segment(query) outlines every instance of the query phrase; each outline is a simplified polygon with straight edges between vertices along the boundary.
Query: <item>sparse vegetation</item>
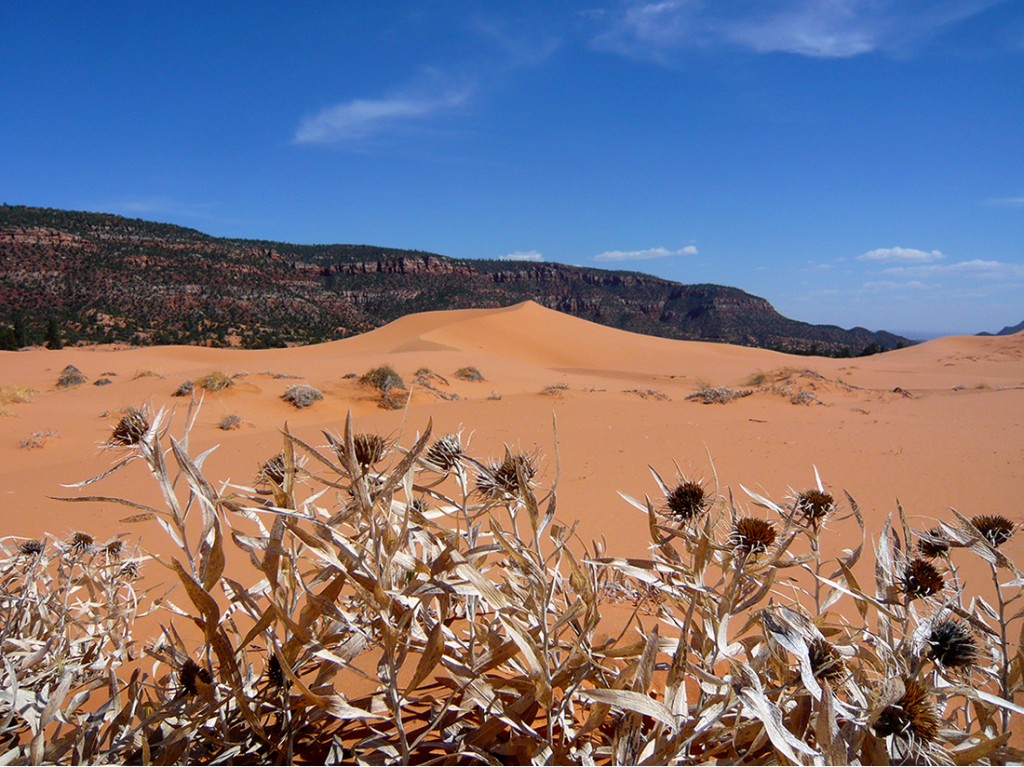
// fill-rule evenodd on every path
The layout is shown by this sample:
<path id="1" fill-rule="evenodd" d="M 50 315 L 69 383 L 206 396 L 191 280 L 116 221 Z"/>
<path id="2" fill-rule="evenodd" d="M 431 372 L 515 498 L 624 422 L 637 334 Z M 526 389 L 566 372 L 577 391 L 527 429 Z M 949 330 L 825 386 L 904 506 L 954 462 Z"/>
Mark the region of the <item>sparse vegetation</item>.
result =
<path id="1" fill-rule="evenodd" d="M 171 395 L 175 397 L 180 397 L 191 396 L 194 391 L 194 382 L 191 380 L 186 380 L 180 384 L 176 390 Z"/>
<path id="2" fill-rule="evenodd" d="M 283 399 L 293 405 L 298 409 L 306 408 L 323 399 L 323 394 L 319 389 L 307 384 L 297 384 L 287 387 L 282 397 Z"/>
<path id="3" fill-rule="evenodd" d="M 372 369 L 364 374 L 360 379 L 360 383 L 378 389 L 381 393 L 386 395 L 393 389 L 406 389 L 406 384 L 400 375 L 389 365 L 384 365 Z"/>
<path id="4" fill-rule="evenodd" d="M 454 376 L 464 381 L 471 382 L 479 382 L 485 380 L 482 374 L 476 367 L 470 366 L 466 366 L 455 371 Z"/>
<path id="5" fill-rule="evenodd" d="M 552 384 L 545 387 L 541 390 L 541 394 L 552 396 L 559 396 L 565 393 L 569 388 L 568 384 L 562 383 L 555 383 L 557 384 Z"/>
<path id="6" fill-rule="evenodd" d="M 199 379 L 194 383 L 209 392 L 217 392 L 222 391 L 234 386 L 234 381 L 232 377 L 221 371 L 214 371 Z"/>
<path id="7" fill-rule="evenodd" d="M 141 557 L 79 530 L 62 539 L 0 539 L 0 682 L 0 735 L 5 763 L 359 763 L 768 764 L 1006 764 L 1024 757 L 1010 742 L 1024 689 L 1019 648 L 1023 576 L 1006 551 L 1017 530 L 1010 519 L 950 515 L 936 525 L 949 549 L 931 563 L 912 555 L 909 542 L 931 534 L 911 529 L 901 506 L 870 536 L 854 498 L 838 503 L 821 482 L 781 503 L 744 488 L 746 505 L 714 486 L 680 476 L 672 485 L 652 473 L 665 503 L 622 497 L 652 538 L 648 555 L 626 559 L 600 544 L 585 549 L 558 511 L 557 476 L 543 487 L 538 456 L 507 450 L 501 462 L 477 462 L 451 434 L 434 441 L 429 423 L 413 445 L 398 447 L 377 435 L 356 433 L 350 419 L 324 452 L 284 429 L 282 451 L 259 470 L 274 499 L 241 490 L 227 498 L 191 454 L 188 429 L 167 445 L 166 412 L 159 411 L 128 457 L 145 462 L 164 499 L 159 508 L 103 497 L 103 504 L 122 503 L 181 553 L 163 559 L 180 586 L 171 597 L 137 588 Z M 984 596 L 967 596 L 958 570 L 967 558 L 978 558 L 993 576 Z M 152 636 L 136 636 L 138 614 L 162 608 L 163 628 Z M 820 540 L 841 524 L 861 530 L 861 536 L 827 548 Z M 604 617 L 620 600 L 627 605 L 625 627 Z M 122 459 L 112 470 L 76 485 L 89 486 L 131 462 Z M 297 472 L 304 458 L 316 464 L 316 472 Z M 226 556 L 225 546 L 238 546 L 243 556 Z"/>
<path id="8" fill-rule="evenodd" d="M 41 448 L 52 438 L 59 436 L 58 432 L 52 429 L 44 429 L 36 432 L 24 439 L 19 443 L 19 447 L 23 449 L 34 449 Z"/>
<path id="9" fill-rule="evenodd" d="M 754 391 L 747 389 L 736 390 L 728 387 L 703 387 L 696 392 L 685 397 L 689 401 L 695 401 L 705 404 L 726 404 L 736 399 L 742 398 L 751 395 Z"/>
<path id="10" fill-rule="evenodd" d="M 659 390 L 650 388 L 646 389 L 636 388 L 622 390 L 626 393 L 636 394 L 643 399 L 652 399 L 660 401 L 668 401 L 670 398 L 663 392 Z"/>
<path id="11" fill-rule="evenodd" d="M 164 374 L 160 371 L 149 369 L 136 370 L 132 380 L 137 380 L 141 378 L 164 378 Z"/>
<path id="12" fill-rule="evenodd" d="M 63 388 L 68 388 L 84 384 L 87 380 L 86 376 L 78 368 L 73 365 L 69 364 L 64 369 L 58 378 L 57 386 Z"/>
<path id="13" fill-rule="evenodd" d="M 13 385 L 0 387 L 0 415 L 7 415 L 6 406 L 13 404 L 21 404 L 31 402 L 32 396 L 36 393 L 32 389 L 25 387 Z"/>
<path id="14" fill-rule="evenodd" d="M 236 430 L 240 428 L 242 422 L 240 416 L 233 414 L 228 414 L 218 424 L 219 429 L 226 431 Z"/>

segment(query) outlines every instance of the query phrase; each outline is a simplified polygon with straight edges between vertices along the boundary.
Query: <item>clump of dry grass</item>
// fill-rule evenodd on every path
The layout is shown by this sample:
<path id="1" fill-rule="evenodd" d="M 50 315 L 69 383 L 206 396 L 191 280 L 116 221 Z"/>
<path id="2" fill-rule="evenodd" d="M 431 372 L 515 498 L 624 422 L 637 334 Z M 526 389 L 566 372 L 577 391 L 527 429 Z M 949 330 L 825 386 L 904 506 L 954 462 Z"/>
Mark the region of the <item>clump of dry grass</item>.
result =
<path id="1" fill-rule="evenodd" d="M 652 399 L 660 401 L 667 401 L 671 398 L 662 391 L 655 389 L 651 389 L 631 388 L 633 389 L 622 390 L 626 393 L 630 393 L 638 395 L 643 399 Z"/>
<path id="2" fill-rule="evenodd" d="M 51 439 L 60 435 L 58 431 L 51 429 L 46 429 L 35 432 L 28 437 L 21 440 L 18 446 L 23 449 L 36 449 L 44 447 L 47 442 Z"/>
<path id="3" fill-rule="evenodd" d="M 198 379 L 194 383 L 209 392 L 217 392 L 222 391 L 234 386 L 234 381 L 232 377 L 221 371 L 212 371 L 212 372 Z"/>
<path id="4" fill-rule="evenodd" d="M 379 390 L 382 394 L 386 394 L 393 389 L 406 389 L 406 384 L 400 375 L 389 365 L 384 365 L 372 369 L 368 371 L 360 377 L 359 382 L 364 385 L 371 386 Z"/>
<path id="5" fill-rule="evenodd" d="M 478 382 L 486 380 L 477 368 L 472 366 L 466 366 L 460 368 L 454 372 L 454 376 L 464 381 L 471 382 Z"/>
<path id="6" fill-rule="evenodd" d="M 186 380 L 179 385 L 177 389 L 170 396 L 179 397 L 191 396 L 193 394 L 195 385 L 192 380 Z"/>
<path id="7" fill-rule="evenodd" d="M 738 390 L 727 387 L 703 387 L 685 398 L 689 401 L 695 401 L 705 404 L 726 404 L 736 399 L 752 395 L 753 391 L 748 389 L 742 389 Z"/>
<path id="8" fill-rule="evenodd" d="M 218 428 L 225 431 L 238 430 L 241 426 L 242 422 L 241 417 L 235 414 L 228 414 L 218 424 Z"/>
<path id="9" fill-rule="evenodd" d="M 293 405 L 298 409 L 302 409 L 310 406 L 316 402 L 323 400 L 323 394 L 319 389 L 307 384 L 297 384 L 287 387 L 282 397 L 283 399 Z"/>
<path id="10" fill-rule="evenodd" d="M 137 370 L 132 380 L 137 380 L 141 378 L 146 378 L 153 377 L 163 379 L 164 375 L 161 371 L 150 369 Z"/>
<path id="11" fill-rule="evenodd" d="M 138 586 L 140 558 L 81 531 L 61 541 L 0 539 L 0 735 L 7 763 L 410 763 L 751 764 L 1007 763 L 1024 755 L 1007 744 L 1023 685 L 1013 640 L 1019 633 L 1022 573 L 974 522 L 955 513 L 938 527 L 950 542 L 947 567 L 977 555 L 992 567 L 994 597 L 967 601 L 955 577 L 940 591 L 920 590 L 913 603 L 900 595 L 908 544 L 915 537 L 900 506 L 868 545 L 864 518 L 850 495 L 848 512 L 807 513 L 796 500 L 782 504 L 743 488 L 756 516 L 729 493 L 680 477 L 671 487 L 653 472 L 666 506 L 622 496 L 651 535 L 648 554 L 623 559 L 596 543 L 586 550 L 558 514 L 557 471 L 549 487 L 538 482 L 538 456 L 507 450 L 502 462 L 477 462 L 451 434 L 434 441 L 430 423 L 411 445 L 387 445 L 354 429 L 351 416 L 325 452 L 285 429 L 270 485 L 273 497 L 211 482 L 189 448 L 193 406 L 181 435 L 166 445 L 165 411 L 154 413 L 148 435 L 112 470 L 77 485 L 88 486 L 135 460 L 144 460 L 164 499 L 160 507 L 106 497 L 71 499 L 128 505 L 134 522 L 159 524 L 176 551 L 163 559 L 179 590 L 159 593 L 164 625 L 142 643 L 132 636 L 138 614 L 154 607 Z M 846 536 L 843 551 L 826 559 L 819 539 L 846 522 L 856 523 L 861 538 Z M 635 604 L 624 626 L 609 633 L 605 602 L 622 597 Z M 858 562 L 875 552 L 873 584 Z M 357 697 L 348 681 L 357 677 L 372 689 Z M 297 472 L 304 459 L 317 470 Z"/>
<path id="12" fill-rule="evenodd" d="M 35 391 L 27 387 L 12 385 L 0 387 L 0 411 L 5 405 L 27 403 L 31 401 Z"/>

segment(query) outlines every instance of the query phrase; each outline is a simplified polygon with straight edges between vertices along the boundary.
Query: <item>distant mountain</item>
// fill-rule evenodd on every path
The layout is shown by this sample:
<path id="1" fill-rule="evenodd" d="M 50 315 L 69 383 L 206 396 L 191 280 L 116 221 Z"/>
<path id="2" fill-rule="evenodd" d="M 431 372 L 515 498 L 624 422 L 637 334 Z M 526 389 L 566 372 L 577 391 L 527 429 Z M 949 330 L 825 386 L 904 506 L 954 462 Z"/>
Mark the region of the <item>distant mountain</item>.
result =
<path id="1" fill-rule="evenodd" d="M 1001 330 L 994 334 L 984 331 L 976 334 L 980 336 L 990 336 L 994 335 L 999 336 L 1011 335 L 1019 332 L 1024 331 L 1024 320 L 1016 325 L 1012 326 L 1006 326 Z"/>
<path id="2" fill-rule="evenodd" d="M 128 342 L 136 344 L 196 344 L 259 347 L 322 342 L 370 330 L 408 313 L 442 309 L 503 307 L 529 299 L 550 308 L 616 328 L 669 338 L 723 342 L 810 354 L 853 355 L 888 350 L 913 343 L 892 333 L 805 323 L 783 317 L 765 300 L 733 287 L 706 284 L 686 285 L 643 274 L 543 263 L 456 259 L 430 253 L 362 245 L 301 245 L 253 240 L 215 238 L 192 229 L 111 215 L 5 205 L 0 206 L 0 324 L 9 339 L 20 332 L 19 341 L 39 343 L 54 318 L 67 342 Z"/>

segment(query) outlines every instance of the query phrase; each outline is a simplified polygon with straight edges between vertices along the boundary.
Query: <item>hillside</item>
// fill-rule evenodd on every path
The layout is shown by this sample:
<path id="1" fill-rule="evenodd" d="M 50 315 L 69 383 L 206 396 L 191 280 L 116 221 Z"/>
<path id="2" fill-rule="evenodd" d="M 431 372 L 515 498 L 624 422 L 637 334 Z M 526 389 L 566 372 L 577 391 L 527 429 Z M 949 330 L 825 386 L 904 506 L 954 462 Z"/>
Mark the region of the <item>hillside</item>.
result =
<path id="1" fill-rule="evenodd" d="M 715 341 L 795 352 L 843 356 L 895 348 L 911 342 L 895 334 L 804 323 L 781 316 L 768 301 L 735 288 L 716 285 L 686 285 L 643 274 L 543 263 L 455 259 L 432 253 L 359 245 L 299 245 L 265 241 L 216 238 L 192 229 L 111 215 L 0 205 L 0 322 L 7 338 L 26 343 L 41 343 L 47 327 L 54 319 L 66 341 L 261 347 L 314 343 L 354 335 L 380 326 L 406 314 L 440 309 L 495 308 L 532 300 L 548 308 L 619 329 L 674 339 Z"/>
<path id="2" fill-rule="evenodd" d="M 999 336 L 1012 335 L 1019 332 L 1024 331 L 1024 321 L 1012 326 L 1006 326 L 995 334 L 984 331 L 976 334 L 980 336 L 989 336 L 994 335 Z"/>

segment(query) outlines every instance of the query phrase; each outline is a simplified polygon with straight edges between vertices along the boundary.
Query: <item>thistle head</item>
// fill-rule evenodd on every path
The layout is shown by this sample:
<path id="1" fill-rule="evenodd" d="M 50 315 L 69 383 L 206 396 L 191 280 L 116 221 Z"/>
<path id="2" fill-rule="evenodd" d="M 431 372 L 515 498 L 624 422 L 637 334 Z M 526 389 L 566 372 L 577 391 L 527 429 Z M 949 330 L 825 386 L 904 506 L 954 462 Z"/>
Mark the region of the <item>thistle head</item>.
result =
<path id="1" fill-rule="evenodd" d="M 885 707 L 879 715 L 872 728 L 879 737 L 894 736 L 903 739 L 915 738 L 928 742 L 933 741 L 938 733 L 940 722 L 934 706 L 931 702 L 928 689 L 915 679 L 904 679 L 905 692 L 896 702 Z"/>
<path id="2" fill-rule="evenodd" d="M 932 528 L 925 532 L 927 537 L 922 536 L 917 544 L 917 548 L 920 554 L 929 559 L 938 557 L 944 555 L 949 551 L 950 545 L 948 539 L 940 528 Z"/>
<path id="3" fill-rule="evenodd" d="M 828 681 L 834 688 L 842 683 L 847 675 L 842 655 L 837 648 L 822 637 L 817 637 L 809 643 L 809 655 L 812 671 L 815 678 L 820 681 Z"/>
<path id="4" fill-rule="evenodd" d="M 946 619 L 934 623 L 927 639 L 928 647 L 927 657 L 946 667 L 962 667 L 971 665 L 978 658 L 978 651 L 974 638 L 966 625 L 953 619 Z"/>
<path id="5" fill-rule="evenodd" d="M 283 485 L 286 474 L 286 468 L 283 453 L 279 453 L 268 460 L 261 465 L 257 475 L 257 482 L 268 483 L 273 483 L 277 485 Z"/>
<path id="6" fill-rule="evenodd" d="M 900 590 L 911 599 L 930 596 L 941 590 L 944 584 L 943 576 L 931 562 L 920 558 L 914 558 L 905 565 L 898 579 Z"/>
<path id="7" fill-rule="evenodd" d="M 666 498 L 666 504 L 667 512 L 674 517 L 684 522 L 689 521 L 703 515 L 711 505 L 712 499 L 702 484 L 692 480 L 684 480 L 673 489 Z"/>
<path id="8" fill-rule="evenodd" d="M 729 542 L 733 549 L 739 554 L 755 555 L 766 551 L 776 540 L 776 530 L 772 524 L 759 518 L 747 517 L 737 520 L 730 534 Z"/>
<path id="9" fill-rule="evenodd" d="M 36 557 L 42 554 L 45 548 L 43 540 L 33 539 L 22 542 L 19 546 L 19 554 L 29 557 Z"/>
<path id="10" fill-rule="evenodd" d="M 72 552 L 76 554 L 83 554 L 94 546 L 94 537 L 87 533 L 80 531 L 76 531 L 69 537 L 68 544 Z"/>
<path id="11" fill-rule="evenodd" d="M 1005 517 L 998 515 L 980 515 L 971 518 L 972 523 L 989 543 L 995 548 L 1008 541 L 1015 531 L 1015 524 Z"/>
<path id="12" fill-rule="evenodd" d="M 813 530 L 817 530 L 827 517 L 835 511 L 836 503 L 833 497 L 830 493 L 817 489 L 809 489 L 802 492 L 796 497 L 795 508 L 803 517 L 806 522 Z"/>
<path id="13" fill-rule="evenodd" d="M 270 685 L 274 687 L 280 688 L 286 685 L 287 680 L 279 660 L 276 655 L 270 653 L 266 669 L 267 679 Z"/>
<path id="14" fill-rule="evenodd" d="M 425 456 L 428 461 L 446 472 L 455 469 L 463 455 L 463 448 L 460 435 L 456 433 L 451 433 L 443 436 L 433 442 L 428 449 Z"/>
<path id="15" fill-rule="evenodd" d="M 476 481 L 477 490 L 486 496 L 495 499 L 509 496 L 514 497 L 519 495 L 519 483 L 518 476 L 520 472 L 527 483 L 535 476 L 536 471 L 529 456 L 521 453 L 515 454 L 506 451 L 506 456 L 501 463 L 492 463 L 486 471 L 480 473 Z"/>
<path id="16" fill-rule="evenodd" d="M 116 424 L 108 441 L 109 445 L 113 447 L 129 447 L 138 445 L 143 441 L 150 428 L 149 418 L 144 410 L 137 408 L 128 408 Z"/>
<path id="17" fill-rule="evenodd" d="M 198 689 L 197 680 L 201 680 L 203 683 L 208 685 L 212 683 L 213 679 L 212 675 L 208 669 L 201 667 L 193 660 L 190 658 L 184 662 L 179 670 L 179 680 L 183 694 L 194 695 L 198 693 Z"/>
<path id="18" fill-rule="evenodd" d="M 125 580 L 136 580 L 139 576 L 140 569 L 138 563 L 134 561 L 130 561 L 123 564 L 118 572 L 118 575 Z"/>

